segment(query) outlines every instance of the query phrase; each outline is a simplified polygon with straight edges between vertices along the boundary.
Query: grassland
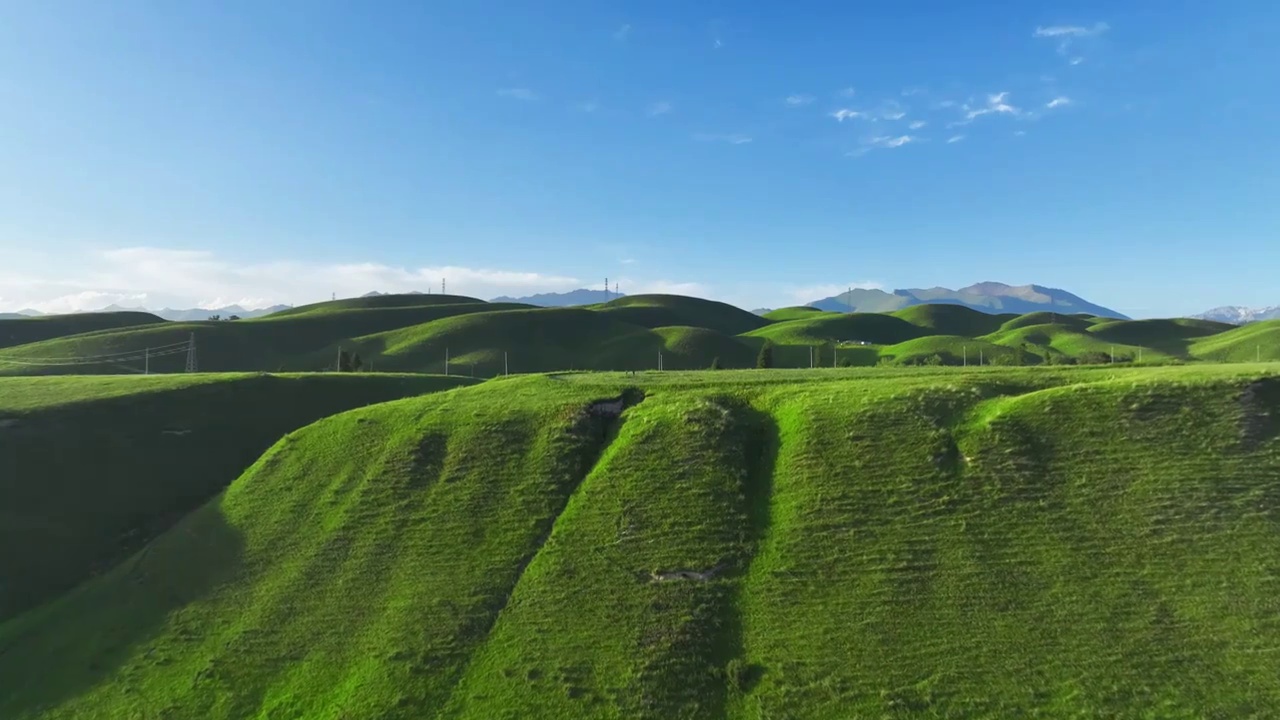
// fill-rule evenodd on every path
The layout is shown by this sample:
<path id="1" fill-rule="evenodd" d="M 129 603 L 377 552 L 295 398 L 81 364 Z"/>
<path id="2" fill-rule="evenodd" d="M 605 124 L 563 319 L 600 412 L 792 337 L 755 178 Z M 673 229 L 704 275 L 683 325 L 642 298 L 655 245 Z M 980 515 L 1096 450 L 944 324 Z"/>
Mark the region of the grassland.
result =
<path id="1" fill-rule="evenodd" d="M 842 364 L 863 366 L 998 363 L 1018 365 L 1098 363 L 1241 362 L 1280 358 L 1280 320 L 1241 327 L 1188 319 L 1117 321 L 1088 315 L 1039 312 L 1025 315 L 987 314 L 958 305 L 916 305 L 889 313 L 836 313 L 807 308 L 782 308 L 762 317 L 722 303 L 672 295 L 635 295 L 599 305 L 569 308 L 538 308 L 444 295 L 389 295 L 314 304 L 249 321 L 182 323 L 159 322 L 85 332 L 63 321 L 63 331 L 0 349 L 0 375 L 153 372 L 181 372 L 187 366 L 181 343 L 195 337 L 201 370 L 217 372 L 267 371 L 272 372 L 317 371 L 334 368 L 340 350 L 359 354 L 367 371 L 450 373 L 478 377 L 571 370 L 645 370 L 662 366 L 667 370 L 708 368 L 715 360 L 723 368 L 752 368 L 763 343 L 772 342 L 776 367 Z M 156 347 L 172 352 L 144 359 Z"/>
<path id="2" fill-rule="evenodd" d="M 140 312 L 109 312 L 22 318 L 0 319 L 0 349 L 61 337 L 109 329 L 128 328 L 163 323 L 162 319 L 152 314 Z"/>
<path id="3" fill-rule="evenodd" d="M 1259 717 L 1280 701 L 1280 377 L 1272 365 L 1131 368 L 889 368 L 624 374 L 579 373 L 499 379 L 464 389 L 352 410 L 289 433 L 224 491 L 123 562 L 53 601 L 0 624 L 0 717 L 758 718 L 877 717 Z"/>
<path id="4" fill-rule="evenodd" d="M 114 566 L 229 485 L 248 465 L 286 433 L 342 410 L 467 384 L 466 379 L 425 376 L 363 375 L 274 376 L 197 374 L 172 376 L 0 378 L 0 548 L 0 620 L 37 605 Z"/>

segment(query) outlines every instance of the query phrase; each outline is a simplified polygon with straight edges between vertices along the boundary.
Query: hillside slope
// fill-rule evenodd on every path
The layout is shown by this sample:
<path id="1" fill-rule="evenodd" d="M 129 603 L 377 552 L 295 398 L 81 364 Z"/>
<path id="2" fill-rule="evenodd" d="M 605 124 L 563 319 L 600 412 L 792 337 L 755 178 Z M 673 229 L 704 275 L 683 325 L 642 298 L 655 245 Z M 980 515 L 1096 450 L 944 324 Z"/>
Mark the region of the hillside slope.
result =
<path id="1" fill-rule="evenodd" d="M 142 312 L 112 312 L 108 313 L 88 313 L 34 317 L 0 318 L 0 349 L 67 336 L 103 330 L 126 328 L 164 323 L 163 319 L 151 314 Z"/>
<path id="2" fill-rule="evenodd" d="M 1280 497 L 1272 480 L 1280 470 L 1280 379 L 1256 370 L 1195 367 L 1116 370 L 714 373 L 514 379 L 345 413 L 295 432 L 271 449 L 224 493 L 116 569 L 55 602 L 0 626 L 0 717 L 365 717 L 398 718 L 1050 716 L 1238 717 L 1265 714 L 1280 698 L 1280 560 Z M 591 405 L 618 395 L 629 380 L 646 384 L 615 405 Z"/>
<path id="3" fill-rule="evenodd" d="M 0 546 L 9 550 L 0 555 L 0 620 L 47 600 L 91 576 L 104 572 L 222 490 L 282 435 L 328 415 L 356 407 L 468 384 L 460 378 L 383 375 L 260 376 L 200 374 L 162 377 L 0 378 Z"/>

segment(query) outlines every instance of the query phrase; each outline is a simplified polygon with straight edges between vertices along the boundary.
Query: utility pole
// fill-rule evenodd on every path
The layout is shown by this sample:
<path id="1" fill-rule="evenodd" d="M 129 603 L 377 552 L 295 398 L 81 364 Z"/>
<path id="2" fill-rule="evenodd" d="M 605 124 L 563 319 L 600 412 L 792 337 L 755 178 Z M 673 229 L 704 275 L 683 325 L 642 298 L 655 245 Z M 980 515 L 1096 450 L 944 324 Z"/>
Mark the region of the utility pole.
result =
<path id="1" fill-rule="evenodd" d="M 962 348 L 963 361 L 963 366 L 967 368 L 967 345 L 963 345 Z"/>
<path id="2" fill-rule="evenodd" d="M 342 371 L 342 365 L 341 361 L 342 357 L 342 349 L 339 345 L 338 351 L 337 358 L 335 362 L 335 371 L 340 372 Z"/>
<path id="3" fill-rule="evenodd" d="M 810 369 L 813 369 L 814 364 L 813 351 L 813 346 L 809 346 Z"/>
<path id="4" fill-rule="evenodd" d="M 980 348 L 980 353 L 979 366 L 982 366 L 984 363 L 984 354 L 983 349 Z"/>
<path id="5" fill-rule="evenodd" d="M 150 356 L 149 347 L 145 349 L 144 364 L 144 375 L 149 375 L 149 358 Z"/>
<path id="6" fill-rule="evenodd" d="M 1139 345 L 1138 352 L 1138 363 L 1142 363 L 1143 352 L 1143 348 Z"/>
<path id="7" fill-rule="evenodd" d="M 509 375 L 508 362 L 508 353 L 504 350 L 504 376 Z"/>
<path id="8" fill-rule="evenodd" d="M 853 312 L 852 297 L 852 287 L 850 284 L 848 291 L 846 295 L 846 303 L 848 308 L 848 312 L 851 313 Z"/>
<path id="9" fill-rule="evenodd" d="M 450 349 L 446 348 L 445 353 L 445 375 L 448 376 L 449 374 L 449 350 Z"/>
<path id="10" fill-rule="evenodd" d="M 663 364 L 663 355 L 660 350 L 658 353 L 658 370 L 661 371 L 664 369 Z"/>
<path id="11" fill-rule="evenodd" d="M 1260 345 L 1257 345 L 1256 350 L 1256 362 L 1261 362 L 1260 349 Z"/>
<path id="12" fill-rule="evenodd" d="M 1113 345 L 1111 346 L 1110 347 L 1110 360 L 1111 364 L 1115 364 L 1115 358 L 1114 345 Z"/>

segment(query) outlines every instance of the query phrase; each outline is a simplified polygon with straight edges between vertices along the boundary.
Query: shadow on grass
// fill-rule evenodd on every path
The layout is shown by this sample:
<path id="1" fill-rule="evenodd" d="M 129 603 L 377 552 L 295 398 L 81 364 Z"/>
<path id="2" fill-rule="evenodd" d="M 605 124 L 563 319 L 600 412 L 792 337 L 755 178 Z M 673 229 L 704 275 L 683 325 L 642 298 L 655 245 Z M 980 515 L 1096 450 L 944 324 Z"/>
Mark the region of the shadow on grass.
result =
<path id="1" fill-rule="evenodd" d="M 287 378 L 260 376 L 62 406 L 26 413 L 14 426 L 0 429 L 0 549 L 0 622 L 43 604 L 114 567 L 221 492 L 285 434 L 331 414 L 419 393 L 411 381 L 390 377 L 335 378 L 329 377 Z"/>
<path id="2" fill-rule="evenodd" d="M 767 670 L 764 666 L 748 663 L 745 658 L 743 603 L 744 586 L 752 564 L 770 530 L 775 476 L 781 439 L 780 429 L 774 417 L 769 413 L 751 406 L 745 406 L 739 409 L 752 427 L 747 451 L 752 454 L 747 463 L 749 470 L 743 488 L 746 505 L 746 532 L 744 552 L 739 561 L 738 576 L 729 597 L 727 620 L 715 660 L 718 667 L 723 668 L 725 684 L 721 707 L 730 707 L 738 699 L 750 693 L 763 678 Z"/>
<path id="3" fill-rule="evenodd" d="M 61 706 L 99 685 L 108 684 L 121 694 L 137 693 L 136 706 L 147 708 L 147 699 L 134 684 L 136 675 L 126 670 L 131 666 L 165 664 L 169 660 L 148 645 L 162 634 L 194 644 L 202 641 L 200 628 L 186 622 L 180 610 L 209 595 L 215 588 L 235 576 L 242 564 L 243 541 L 238 531 L 227 524 L 218 501 L 204 506 L 115 568 L 57 600 L 0 625 L 0 718 L 30 717 Z"/>

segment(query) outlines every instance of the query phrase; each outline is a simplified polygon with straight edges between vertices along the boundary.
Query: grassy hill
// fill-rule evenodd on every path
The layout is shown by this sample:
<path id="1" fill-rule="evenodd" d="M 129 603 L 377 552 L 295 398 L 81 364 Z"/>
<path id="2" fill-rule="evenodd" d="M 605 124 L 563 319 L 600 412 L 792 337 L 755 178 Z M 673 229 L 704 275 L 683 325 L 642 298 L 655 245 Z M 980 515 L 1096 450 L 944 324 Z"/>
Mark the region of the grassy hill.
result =
<path id="1" fill-rule="evenodd" d="M 960 363 L 966 345 L 984 349 L 980 355 L 1015 364 L 1076 363 L 1131 362 L 1280 359 L 1280 336 L 1208 321 L 1185 319 L 1124 321 L 1090 315 L 1049 312 L 994 315 L 956 304 L 918 304 L 888 313 L 839 313 L 807 308 L 782 308 L 762 317 L 723 303 L 670 295 L 638 295 L 586 307 L 543 308 L 444 295 L 386 295 L 301 306 L 259 319 L 230 322 L 158 323 L 83 332 L 0 348 L 0 375 L 142 372 L 147 355 L 151 373 L 182 372 L 185 368 L 184 343 L 195 334 L 201 371 L 315 371 L 333 368 L 340 349 L 359 353 L 367 370 L 444 373 L 447 351 L 450 371 L 478 377 L 578 369 L 633 370 L 657 368 L 659 352 L 667 369 L 705 369 L 717 358 L 728 368 L 749 368 L 765 340 L 776 344 L 775 362 L 778 367 L 808 367 L 812 351 L 821 355 L 818 365 L 830 365 L 832 344 L 839 344 L 839 361 L 854 365 Z M 1233 351 L 1234 338 L 1252 337 Z"/>
<path id="2" fill-rule="evenodd" d="M 705 328 L 728 335 L 740 334 L 766 326 L 769 320 L 728 304 L 704 299 L 672 295 L 651 294 L 628 296 L 593 307 L 613 318 L 634 325 L 651 328 L 671 326 L 688 326 Z"/>
<path id="3" fill-rule="evenodd" d="M 1192 343 L 1190 351 L 1194 357 L 1217 362 L 1227 362 L 1276 361 L 1280 360 L 1280 320 L 1270 320 L 1253 323 L 1214 335 L 1202 337 Z"/>
<path id="4" fill-rule="evenodd" d="M 111 312 L 107 313 L 88 313 L 22 318 L 0 319 L 0 349 L 66 336 L 108 329 L 126 328 L 164 323 L 163 319 L 149 313 L 135 312 Z"/>
<path id="5" fill-rule="evenodd" d="M 175 376 L 0 378 L 0 546 L 11 550 L 0 555 L 0 620 L 38 604 L 111 567 L 221 491 L 282 435 L 326 416 L 355 407 L 467 384 L 461 378 L 385 375 L 268 376 L 201 374 Z"/>
<path id="6" fill-rule="evenodd" d="M 1274 478 L 1280 462 L 1280 376 L 1242 365 L 1114 369 L 955 369 L 613 374 L 515 378 L 346 412 L 293 433 L 270 449 L 228 489 L 123 563 L 51 603 L 0 625 L 0 717 L 376 717 L 380 718 L 1262 716 L 1280 701 L 1280 527 Z"/>

